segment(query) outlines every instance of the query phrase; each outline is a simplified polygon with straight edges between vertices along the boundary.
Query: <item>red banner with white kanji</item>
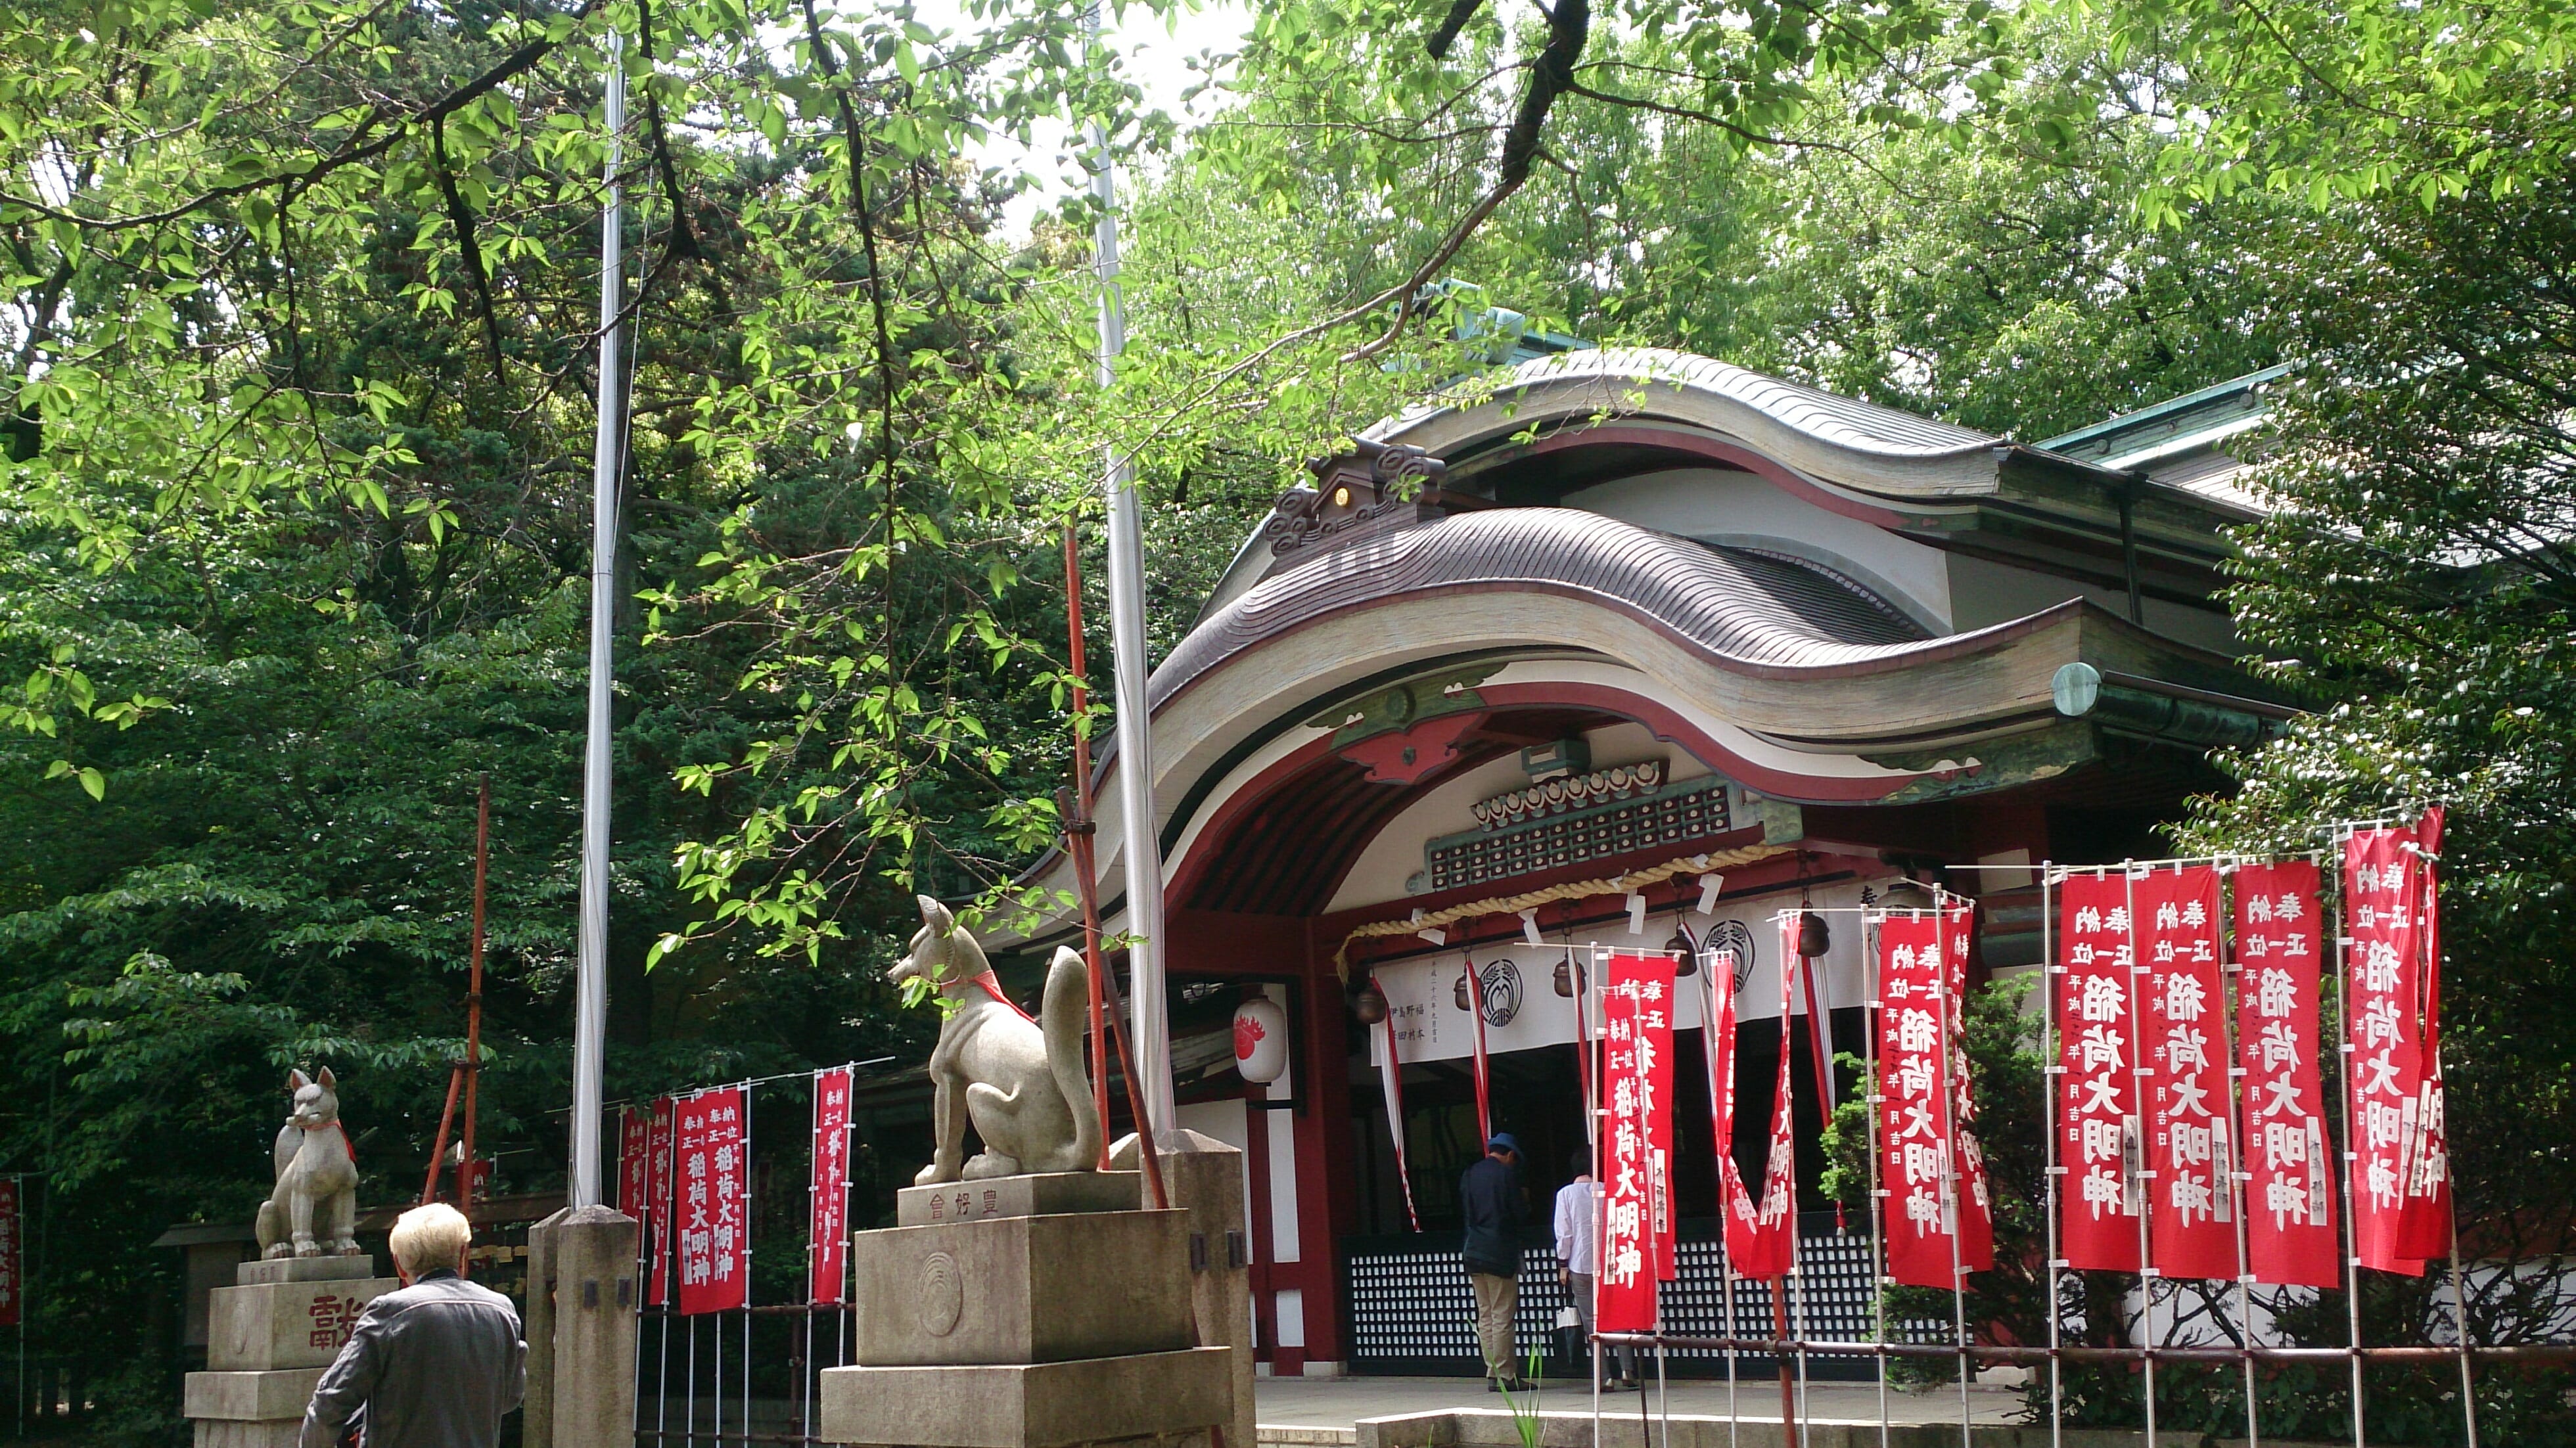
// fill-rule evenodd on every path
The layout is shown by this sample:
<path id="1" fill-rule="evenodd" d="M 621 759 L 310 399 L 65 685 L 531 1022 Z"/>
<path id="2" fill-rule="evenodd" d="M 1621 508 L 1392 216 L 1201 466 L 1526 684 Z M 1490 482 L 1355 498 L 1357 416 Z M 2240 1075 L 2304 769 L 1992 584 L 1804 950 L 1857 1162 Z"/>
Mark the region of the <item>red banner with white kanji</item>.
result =
<path id="1" fill-rule="evenodd" d="M 835 1304 L 844 1301 L 848 1236 L 847 1184 L 848 1178 L 848 1146 L 853 1072 L 847 1066 L 816 1072 L 814 1080 L 814 1130 L 809 1187 L 810 1303 Z"/>
<path id="2" fill-rule="evenodd" d="M 2447 1252 L 2449 1189 L 2442 1086 L 2437 1060 L 2438 945 L 2426 851 L 2438 849 L 2441 816 L 2434 810 L 2418 826 L 2363 829 L 2347 839 L 2344 860 L 2348 943 L 2347 1032 L 2352 1052 L 2349 1075 L 2355 1137 L 2351 1182 L 2355 1253 L 2364 1267 L 2419 1276 L 2426 1261 Z"/>
<path id="3" fill-rule="evenodd" d="M 1953 1134 L 1958 1159 L 1957 1172 L 1965 1192 L 1960 1203 L 1961 1264 L 1968 1271 L 1990 1271 L 1994 1264 L 1993 1202 L 1988 1176 L 1975 1128 L 1978 1112 L 1966 1044 L 1967 964 L 1974 933 L 1974 906 L 1963 904 L 1942 914 L 1941 932 L 1950 1054 L 1949 1082 L 1953 1109 Z"/>
<path id="4" fill-rule="evenodd" d="M 668 1302 L 674 1191 L 676 1104 L 672 1097 L 663 1097 L 654 1101 L 648 1131 L 648 1169 L 642 1237 L 646 1282 L 645 1301 L 648 1306 L 663 1306 Z"/>
<path id="5" fill-rule="evenodd" d="M 650 1112 L 630 1105 L 620 1111 L 617 1207 L 623 1212 L 642 1221 L 646 1214 L 648 1193 Z"/>
<path id="6" fill-rule="evenodd" d="M 703 1092 L 679 1101 L 676 1112 L 677 1238 L 680 1312 L 688 1316 L 737 1308 L 748 1305 L 749 1255 L 743 1087 L 728 1087 Z"/>
<path id="7" fill-rule="evenodd" d="M 0 1327 L 17 1326 L 22 1322 L 24 1277 L 23 1226 L 19 1179 L 0 1177 Z"/>
<path id="8" fill-rule="evenodd" d="M 2340 1287 L 2328 1134 L 2319 1073 L 2319 1016 L 2323 933 L 2318 868 L 2305 860 L 2241 866 L 2232 879 L 2235 956 L 2238 967 L 2237 1058 L 2243 1074 L 2241 1152 L 2248 1175 L 2244 1203 L 2248 1271 L 2263 1285 Z"/>
<path id="9" fill-rule="evenodd" d="M 1598 1331 L 1647 1331 L 1657 1325 L 1657 1285 L 1664 1264 L 1674 1259 L 1670 1197 L 1673 960 L 1665 956 L 1614 954 L 1607 959 L 1601 989 L 1603 1088 L 1607 1114 L 1599 1147 L 1603 1205 L 1600 1272 L 1597 1283 Z"/>
<path id="10" fill-rule="evenodd" d="M 2065 1263 L 2074 1269 L 2136 1271 L 2140 1265 L 2139 1218 L 2144 1206 L 2141 1170 L 2145 1131 L 2137 1109 L 2133 961 L 2127 879 L 2120 874 L 2070 874 L 2059 887 L 2059 957 L 2054 1003 L 2060 1069 L 2057 1162 L 2064 1172 L 2060 1198 L 2060 1244 Z"/>
<path id="11" fill-rule="evenodd" d="M 2131 909 L 2145 970 L 2140 979 L 2141 1056 L 2148 1069 L 2147 1151 L 2152 1263 L 2163 1276 L 2232 1280 L 2238 1275 L 2234 1138 L 2224 986 L 2220 963 L 2220 880 L 2214 865 L 2154 870 L 2131 881 Z"/>
<path id="12" fill-rule="evenodd" d="M 2444 1075 L 2439 1047 L 2439 1006 L 2441 963 L 2437 877 L 2445 814 L 2439 807 L 2428 810 L 2418 823 L 2417 836 L 2421 850 L 2414 885 L 2419 959 L 2420 1057 L 2423 1082 L 2419 1112 L 2420 1135 L 2411 1171 L 2398 1247 L 2407 1256 L 2428 1261 L 2452 1253 L 2451 1177 L 2447 1141 Z"/>
<path id="13" fill-rule="evenodd" d="M 1743 1234 L 1758 1231 L 1758 1214 L 1747 1191 L 1733 1152 L 1736 1063 L 1738 1059 L 1735 956 L 1731 949 L 1712 952 L 1706 964 L 1704 1008 L 1710 1088 L 1712 1129 L 1723 1245 L 1729 1264 L 1740 1272 L 1747 1239 Z"/>
<path id="14" fill-rule="evenodd" d="M 1902 1285 L 1948 1288 L 1957 1280 L 1956 1270 L 1986 1270 L 1992 1266 L 1992 1227 L 1982 1163 L 1968 1130 L 1974 1099 L 1965 1087 L 1959 1016 L 1963 992 L 1968 912 L 1954 911 L 1946 918 L 1929 912 L 1888 915 L 1879 923 L 1878 984 L 1879 1145 L 1882 1183 L 1889 1204 L 1885 1216 L 1888 1275 Z"/>
<path id="15" fill-rule="evenodd" d="M 1730 1151 L 1724 1167 L 1737 1176 L 1730 1211 L 1724 1224 L 1727 1259 L 1739 1274 L 1760 1279 L 1780 1278 L 1793 1268 L 1796 1245 L 1794 1144 L 1791 1085 L 1793 983 L 1805 960 L 1797 953 L 1798 917 L 1794 913 L 1780 918 L 1778 1049 L 1762 1193 L 1758 1206 L 1742 1185 Z M 1730 1043 L 1730 1072 L 1735 1054 Z"/>

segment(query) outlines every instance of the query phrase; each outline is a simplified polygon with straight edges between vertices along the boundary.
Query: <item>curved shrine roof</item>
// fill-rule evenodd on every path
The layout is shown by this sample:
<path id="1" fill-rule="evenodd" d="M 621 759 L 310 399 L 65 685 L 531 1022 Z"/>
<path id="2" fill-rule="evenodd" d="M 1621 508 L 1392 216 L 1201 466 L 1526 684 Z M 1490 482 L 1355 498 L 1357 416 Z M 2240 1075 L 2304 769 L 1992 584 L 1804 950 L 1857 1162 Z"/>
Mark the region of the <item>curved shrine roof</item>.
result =
<path id="1" fill-rule="evenodd" d="M 1418 445 L 1435 454 L 1479 441 L 1495 432 L 1498 399 L 1511 398 L 1508 432 L 1549 421 L 1594 414 L 1631 418 L 1665 418 L 1713 427 L 1745 440 L 1820 479 L 1893 496 L 1932 498 L 1990 491 L 2000 465 L 1996 450 L 2010 444 L 1994 435 L 1812 388 L 1697 355 L 1654 348 L 1606 348 L 1544 357 L 1521 363 L 1464 393 L 1408 410 L 1361 433 L 1364 440 Z"/>
<path id="2" fill-rule="evenodd" d="M 1716 657 L 1761 669 L 1863 665 L 1913 652 L 1929 637 L 1896 608 L 1857 582 L 1810 563 L 1756 549 L 1712 547 L 1593 513 L 1567 508 L 1518 508 L 1461 514 L 1349 545 L 1259 583 L 1203 621 L 1153 674 L 1150 697 L 1157 705 L 1217 664 L 1318 616 L 1400 595 L 1456 590 L 1545 590 L 1579 596 L 1641 614 Z"/>

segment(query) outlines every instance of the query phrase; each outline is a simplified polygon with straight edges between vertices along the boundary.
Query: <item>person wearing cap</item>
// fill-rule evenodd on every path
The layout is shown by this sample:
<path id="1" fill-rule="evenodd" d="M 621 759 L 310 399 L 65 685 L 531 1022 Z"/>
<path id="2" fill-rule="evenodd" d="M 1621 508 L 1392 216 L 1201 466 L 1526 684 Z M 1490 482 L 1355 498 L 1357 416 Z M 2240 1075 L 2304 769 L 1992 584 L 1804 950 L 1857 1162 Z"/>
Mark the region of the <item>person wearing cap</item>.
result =
<path id="1" fill-rule="evenodd" d="M 1486 1155 L 1463 1172 L 1458 1191 L 1465 1225 L 1462 1253 L 1474 1293 L 1479 1341 L 1490 1391 L 1520 1390 L 1526 1386 L 1516 1371 L 1514 1333 L 1520 1255 L 1527 1214 L 1519 1175 L 1520 1149 L 1516 1137 L 1498 1132 L 1486 1142 Z"/>

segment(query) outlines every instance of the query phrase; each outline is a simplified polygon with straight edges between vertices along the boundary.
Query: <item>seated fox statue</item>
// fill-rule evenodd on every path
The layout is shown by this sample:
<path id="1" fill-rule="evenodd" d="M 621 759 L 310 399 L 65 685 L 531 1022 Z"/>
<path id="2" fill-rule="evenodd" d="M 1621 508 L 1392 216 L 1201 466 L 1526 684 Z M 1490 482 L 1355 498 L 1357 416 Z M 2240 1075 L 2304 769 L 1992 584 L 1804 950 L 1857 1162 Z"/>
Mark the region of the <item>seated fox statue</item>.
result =
<path id="1" fill-rule="evenodd" d="M 289 1072 L 290 1114 L 274 1144 L 275 1185 L 271 1199 L 259 1206 L 255 1234 L 264 1258 L 352 1255 L 361 1251 L 354 1238 L 356 1171 L 353 1150 L 340 1122 L 335 1077 L 327 1067 L 310 1080 L 299 1070 Z"/>
<path id="2" fill-rule="evenodd" d="M 932 1118 L 936 1158 L 915 1177 L 916 1186 L 1030 1173 L 1087 1171 L 1097 1167 L 1100 1139 L 1084 1057 L 1088 980 L 1082 957 L 1061 947 L 1049 965 L 1038 1019 L 1034 1021 L 1004 995 L 979 944 L 938 901 L 917 896 L 923 923 L 906 955 L 887 975 L 892 984 L 920 978 L 940 991 L 946 1016 L 928 1069 L 936 1092 Z M 970 1119 L 984 1150 L 965 1160 L 965 1131 Z"/>

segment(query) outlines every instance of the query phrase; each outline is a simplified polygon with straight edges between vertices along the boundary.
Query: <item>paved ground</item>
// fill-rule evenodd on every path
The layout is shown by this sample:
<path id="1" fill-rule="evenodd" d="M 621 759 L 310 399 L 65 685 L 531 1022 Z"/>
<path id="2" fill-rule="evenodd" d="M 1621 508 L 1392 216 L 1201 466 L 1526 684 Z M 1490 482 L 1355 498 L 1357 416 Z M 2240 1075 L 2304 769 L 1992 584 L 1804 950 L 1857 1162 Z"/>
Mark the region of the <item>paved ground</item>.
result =
<path id="1" fill-rule="evenodd" d="M 1503 1399 L 1487 1391 L 1481 1379 L 1357 1377 L 1338 1379 L 1261 1379 L 1256 1382 L 1257 1422 L 1265 1427 L 1348 1429 L 1358 1419 L 1457 1409 L 1501 1408 Z M 1810 1383 L 1802 1419 L 1879 1422 L 1879 1390 L 1875 1384 Z M 1892 1423 L 1957 1422 L 1959 1395 L 1954 1387 L 1925 1393 L 1890 1389 L 1885 1396 Z M 1669 1387 L 1669 1412 L 1680 1415 L 1727 1417 L 1729 1392 L 1724 1381 L 1689 1380 Z M 1970 1406 L 1977 1423 L 2016 1422 L 2022 1401 L 2016 1390 L 1979 1386 L 1970 1388 Z M 1777 1381 L 1773 1379 L 1739 1384 L 1736 1415 L 1743 1421 L 1780 1421 Z M 1579 1380 L 1543 1386 L 1537 1403 L 1541 1412 L 1589 1412 L 1593 1402 Z M 1603 1411 L 1633 1416 L 1641 1410 L 1638 1393 L 1604 1394 Z M 1650 1382 L 1642 1404 L 1647 1413 L 1657 1412 L 1658 1397 Z"/>

